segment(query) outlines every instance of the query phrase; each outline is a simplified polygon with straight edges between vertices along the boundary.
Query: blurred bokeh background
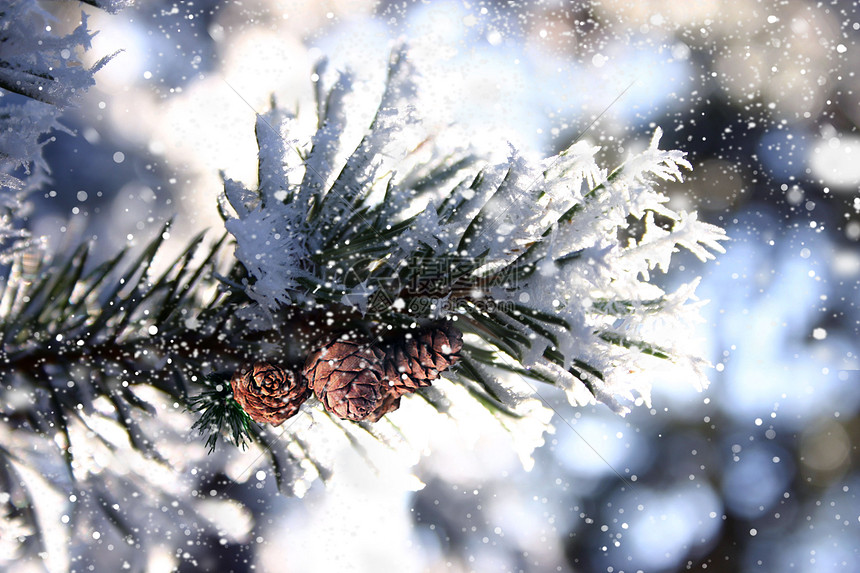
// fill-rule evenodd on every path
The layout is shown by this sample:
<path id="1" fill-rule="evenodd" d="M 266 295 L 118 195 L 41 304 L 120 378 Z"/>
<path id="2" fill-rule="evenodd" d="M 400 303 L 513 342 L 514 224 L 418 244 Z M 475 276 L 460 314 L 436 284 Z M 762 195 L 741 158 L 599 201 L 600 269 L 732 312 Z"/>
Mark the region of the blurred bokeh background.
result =
<path id="1" fill-rule="evenodd" d="M 219 171 L 252 183 L 255 176 L 254 113 L 266 110 L 271 94 L 298 109 L 311 105 L 311 66 L 325 54 L 331 70 L 353 69 L 361 89 L 377 90 L 392 44 L 404 40 L 422 76 L 422 111 L 437 122 L 465 128 L 473 145 L 505 156 L 508 142 L 527 153 L 550 155 L 580 137 L 602 145 L 604 164 L 615 165 L 662 127 L 662 147 L 686 150 L 694 167 L 684 183 L 668 187 L 673 203 L 726 228 L 732 240 L 716 263 L 704 265 L 682 254 L 663 282 L 671 286 L 701 275 L 700 298 L 709 300 L 699 332 L 714 367 L 710 389 L 700 394 L 680 380 L 658 381 L 651 405 L 621 419 L 604 407 L 572 409 L 561 394 L 542 393 L 557 413 L 527 472 L 507 436 L 494 431 L 465 438 L 452 429 L 430 428 L 415 474 L 424 485 L 374 470 L 348 450 L 329 486 L 313 482 L 302 498 L 280 496 L 264 473 L 213 476 L 205 489 L 236 501 L 235 514 L 217 517 L 223 534 L 177 552 L 169 540 L 148 557 L 147 570 L 382 571 L 666 572 L 671 571 L 860 571 L 860 473 L 857 466 L 860 400 L 860 133 L 860 9 L 852 2 L 722 0 L 490 1 L 246 0 L 242 2 L 141 0 L 116 16 L 92 10 L 93 58 L 124 49 L 97 77 L 97 85 L 64 120 L 78 135 L 61 134 L 45 149 L 55 178 L 32 214 L 31 227 L 59 248 L 94 234 L 107 255 L 119 244 L 142 244 L 172 215 L 177 239 L 220 224 L 215 205 L 221 187 Z M 76 25 L 82 7 L 75 2 L 43 2 L 64 27 Z M 102 546 L 80 547 L 80 563 L 98 563 Z"/>

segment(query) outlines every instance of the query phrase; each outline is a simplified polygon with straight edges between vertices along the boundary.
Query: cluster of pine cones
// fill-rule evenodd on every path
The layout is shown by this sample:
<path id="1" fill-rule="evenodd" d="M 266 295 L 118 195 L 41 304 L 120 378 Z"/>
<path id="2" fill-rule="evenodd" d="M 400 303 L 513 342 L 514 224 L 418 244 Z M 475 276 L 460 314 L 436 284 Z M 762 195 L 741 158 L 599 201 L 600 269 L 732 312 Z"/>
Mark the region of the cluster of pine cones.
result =
<path id="1" fill-rule="evenodd" d="M 297 413 L 301 405 L 313 392 L 328 411 L 342 419 L 374 422 L 399 407 L 402 396 L 429 385 L 446 369 L 457 362 L 462 345 L 462 334 L 456 329 L 447 325 L 426 330 L 384 348 L 343 336 L 330 339 L 318 345 L 308 356 L 300 374 L 266 362 L 244 365 L 232 375 L 231 384 L 234 398 L 253 420 L 277 426 Z"/>

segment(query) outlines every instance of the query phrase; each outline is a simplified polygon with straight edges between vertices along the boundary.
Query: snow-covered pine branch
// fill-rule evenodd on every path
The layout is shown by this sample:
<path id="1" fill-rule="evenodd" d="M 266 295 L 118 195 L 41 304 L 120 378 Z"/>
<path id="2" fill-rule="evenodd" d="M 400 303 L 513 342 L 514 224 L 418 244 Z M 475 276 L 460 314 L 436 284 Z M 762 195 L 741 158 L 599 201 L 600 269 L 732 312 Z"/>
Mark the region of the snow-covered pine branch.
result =
<path id="1" fill-rule="evenodd" d="M 183 404 L 198 417 L 195 424 L 213 448 L 221 436 L 241 447 L 251 442 L 257 464 L 269 463 L 281 488 L 300 495 L 313 480 L 328 478 L 337 449 L 345 445 L 366 456 L 369 464 L 412 466 L 426 445 L 427 428 L 455 423 L 463 436 L 505 430 L 525 466 L 550 427 L 553 410 L 541 401 L 540 383 L 562 387 L 573 404 L 601 401 L 620 413 L 650 393 L 647 379 L 637 374 L 658 365 L 672 365 L 703 386 L 707 364 L 689 345 L 689 327 L 698 317 L 695 282 L 668 293 L 649 280 L 652 270 L 668 268 L 677 249 L 685 247 L 704 260 L 720 249 L 723 230 L 671 209 L 656 185 L 689 167 L 681 153 L 660 151 L 658 131 L 648 149 L 612 171 L 597 164 L 597 148 L 582 141 L 556 156 L 537 161 L 511 148 L 507 160 L 493 165 L 479 159 L 482 150 L 447 147 L 414 110 L 414 72 L 405 49 L 392 56 L 386 87 L 375 113 L 365 126 L 358 123 L 351 75 L 339 74 L 330 89 L 319 88 L 315 131 L 303 134 L 298 119 L 276 104 L 256 122 L 259 157 L 256 186 L 225 178 L 221 209 L 228 235 L 208 249 L 199 235 L 158 275 L 150 270 L 169 234 L 166 227 L 136 258 L 121 254 L 93 268 L 87 244 L 56 258 L 16 258 L 0 294 L 0 335 L 4 343 L 4 420 L 14 428 L 12 448 L 0 447 L 0 462 L 26 451 L 22 463 L 1 476 L 32 507 L 28 484 L 20 475 L 40 463 L 29 440 L 50 442 L 50 476 L 67 497 L 74 487 L 108 494 L 101 467 L 82 462 L 109 454 L 91 451 L 116 439 L 141 460 L 118 500 L 148 489 L 153 470 L 163 473 L 156 493 L 143 496 L 162 507 L 175 471 L 188 470 L 191 458 L 183 451 L 179 461 L 163 457 L 167 440 L 158 422 L 177 416 L 175 437 L 186 438 L 189 428 Z M 359 377 L 357 403 L 372 393 L 385 408 L 355 415 L 341 407 L 350 400 L 325 401 L 322 390 L 342 391 L 337 379 L 328 388 L 315 383 L 331 375 L 336 358 L 347 376 Z M 266 405 L 248 390 L 262 372 L 264 391 L 287 389 Z M 129 526 L 112 502 L 99 505 L 117 529 Z M 14 514 L 11 529 L 39 531 L 33 516 Z M 302 417 L 276 434 L 267 424 L 282 423 L 281 406 Z M 46 114 L 38 129 L 56 128 L 56 115 Z M 141 534 L 136 542 L 145 547 L 155 536 Z M 403 394 L 385 394 L 400 383 Z M 221 261 L 222 247 L 234 257 Z"/>
<path id="2" fill-rule="evenodd" d="M 80 25 L 67 36 L 58 36 L 52 30 L 53 16 L 41 8 L 36 0 L 14 0 L 0 5 L 0 144 L 0 260 L 7 258 L 11 253 L 25 245 L 26 232 L 19 221 L 27 209 L 26 194 L 46 183 L 50 170 L 42 155 L 42 147 L 53 139 L 48 136 L 53 131 L 69 131 L 58 122 L 63 110 L 74 103 L 94 82 L 94 74 L 114 56 L 104 57 L 89 69 L 79 60 L 79 51 L 90 49 L 93 32 L 87 28 L 87 14 L 82 12 Z M 91 4 L 115 13 L 130 2 L 123 0 L 92 0 Z"/>
<path id="3" fill-rule="evenodd" d="M 485 166 L 473 158 L 482 150 L 442 148 L 412 108 L 412 68 L 403 48 L 392 56 L 387 86 L 374 118 L 355 148 L 344 149 L 344 121 L 355 114 L 348 106 L 352 77 L 341 73 L 329 92 L 319 89 L 317 131 L 310 135 L 296 135 L 292 118 L 276 106 L 258 120 L 260 183 L 256 190 L 225 179 L 225 197 L 233 208 L 225 224 L 236 240 L 236 257 L 248 271 L 244 289 L 255 303 L 243 311 L 257 329 L 273 328 L 281 313 L 325 312 L 343 330 L 370 333 L 381 338 L 442 320 L 452 321 L 465 335 L 464 357 L 450 377 L 476 386 L 501 408 L 507 406 L 494 389 L 495 379 L 516 376 L 563 386 L 575 404 L 598 399 L 621 413 L 638 400 L 649 401 L 650 387 L 641 373 L 657 365 L 681 368 L 699 387 L 706 385 L 706 362 L 687 347 L 688 328 L 696 320 L 695 282 L 669 294 L 650 281 L 651 270 L 668 270 L 674 253 L 683 247 L 704 261 L 722 250 L 723 229 L 698 220 L 695 213 L 672 211 L 658 185 L 663 181 L 682 181 L 682 169 L 692 168 L 682 152 L 659 149 L 659 127 L 647 148 L 612 170 L 596 162 L 597 147 L 581 141 L 555 156 L 534 162 L 512 149 L 506 162 Z M 336 166 L 334 157 L 347 157 Z"/>

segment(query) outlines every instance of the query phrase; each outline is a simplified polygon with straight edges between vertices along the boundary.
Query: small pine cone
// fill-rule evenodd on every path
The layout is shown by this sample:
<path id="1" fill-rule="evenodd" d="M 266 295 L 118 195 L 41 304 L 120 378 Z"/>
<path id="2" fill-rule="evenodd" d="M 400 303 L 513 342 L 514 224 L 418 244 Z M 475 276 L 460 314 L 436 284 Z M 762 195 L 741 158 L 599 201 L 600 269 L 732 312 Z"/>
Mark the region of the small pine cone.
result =
<path id="1" fill-rule="evenodd" d="M 301 405 L 310 396 L 310 391 L 305 382 L 290 370 L 284 369 L 266 362 L 243 365 L 235 372 L 231 380 L 234 398 L 251 418 L 258 423 L 267 423 L 277 426 L 297 413 Z"/>
<path id="2" fill-rule="evenodd" d="M 394 345 L 388 351 L 385 363 L 385 375 L 394 393 L 399 396 L 413 392 L 418 388 L 429 386 L 441 373 L 459 360 L 459 353 L 462 348 L 462 334 L 454 327 L 446 326 L 441 328 L 432 328 Z"/>
<path id="3" fill-rule="evenodd" d="M 355 421 L 376 421 L 385 414 L 400 406 L 396 396 L 390 396 L 384 376 L 384 353 L 372 344 L 340 339 L 322 345 L 308 355 L 302 372 L 309 386 L 328 411 L 343 419 Z"/>

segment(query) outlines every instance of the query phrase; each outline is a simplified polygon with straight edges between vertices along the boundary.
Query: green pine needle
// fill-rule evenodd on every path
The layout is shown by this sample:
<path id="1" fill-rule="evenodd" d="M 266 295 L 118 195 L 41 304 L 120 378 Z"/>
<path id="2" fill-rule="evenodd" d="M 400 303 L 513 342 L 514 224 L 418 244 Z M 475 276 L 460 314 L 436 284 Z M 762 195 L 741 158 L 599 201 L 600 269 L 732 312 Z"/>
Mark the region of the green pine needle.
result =
<path id="1" fill-rule="evenodd" d="M 224 435 L 229 441 L 243 450 L 247 449 L 249 443 L 254 442 L 254 431 L 252 424 L 257 425 L 234 399 L 228 375 L 221 373 L 208 375 L 203 383 L 206 389 L 198 395 L 188 398 L 188 411 L 201 413 L 198 419 L 192 426 L 192 430 L 197 430 L 200 435 L 206 435 L 206 445 L 209 449 L 209 453 L 214 452 L 219 436 Z"/>

